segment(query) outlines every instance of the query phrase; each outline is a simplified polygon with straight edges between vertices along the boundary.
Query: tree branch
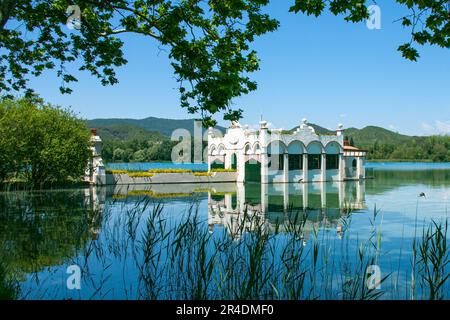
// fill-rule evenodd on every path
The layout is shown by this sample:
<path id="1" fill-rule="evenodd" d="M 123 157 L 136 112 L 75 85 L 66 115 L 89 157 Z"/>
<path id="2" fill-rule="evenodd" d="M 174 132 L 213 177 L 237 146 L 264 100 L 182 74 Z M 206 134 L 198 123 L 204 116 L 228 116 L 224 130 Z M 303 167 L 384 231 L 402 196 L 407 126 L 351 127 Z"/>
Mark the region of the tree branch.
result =
<path id="1" fill-rule="evenodd" d="M 2 0 L 0 4 L 0 31 L 3 31 L 6 24 L 9 19 L 14 8 L 18 3 L 18 0 Z"/>

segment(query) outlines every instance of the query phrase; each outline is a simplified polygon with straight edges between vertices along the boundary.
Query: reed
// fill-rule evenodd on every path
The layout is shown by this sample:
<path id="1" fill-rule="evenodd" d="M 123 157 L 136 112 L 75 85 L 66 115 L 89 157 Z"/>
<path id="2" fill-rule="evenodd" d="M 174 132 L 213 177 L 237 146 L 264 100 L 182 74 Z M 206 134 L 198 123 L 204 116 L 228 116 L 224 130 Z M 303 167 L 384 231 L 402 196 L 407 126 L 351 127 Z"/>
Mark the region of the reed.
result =
<path id="1" fill-rule="evenodd" d="M 420 283 L 428 300 L 443 300 L 449 290 L 445 290 L 450 274 L 449 270 L 447 268 L 450 262 L 449 255 L 449 251 L 447 239 L 448 222 L 437 222 L 433 220 L 431 224 L 425 229 L 423 229 L 422 239 L 418 246 L 418 273 L 421 279 Z"/>
<path id="2" fill-rule="evenodd" d="M 207 219 L 199 212 L 200 201 L 191 193 L 192 200 L 183 211 L 172 212 L 166 208 L 161 198 L 144 196 L 132 201 L 116 201 L 112 206 L 119 206 L 114 214 L 106 210 L 99 212 L 87 212 L 90 228 L 100 229 L 103 222 L 110 225 L 99 238 L 77 249 L 73 263 L 82 266 L 84 281 L 92 286 L 91 299 L 109 297 L 112 279 L 118 280 L 118 275 L 113 276 L 111 268 L 113 264 L 122 266 L 123 296 L 140 299 L 199 300 L 375 300 L 393 297 L 393 288 L 388 286 L 387 280 L 392 276 L 386 271 L 380 280 L 381 290 L 368 285 L 368 271 L 371 266 L 382 264 L 384 260 L 383 213 L 375 207 L 370 219 L 370 231 L 367 239 L 361 239 L 350 232 L 353 227 L 353 214 L 349 207 L 342 209 L 338 223 L 339 231 L 327 221 L 327 209 L 322 209 L 319 213 L 306 209 L 295 209 L 291 205 L 273 221 L 263 214 L 246 209 L 241 213 L 232 216 L 225 225 L 210 232 Z M 397 298 L 448 299 L 449 257 L 447 222 L 432 222 L 412 243 L 411 268 L 404 271 L 405 275 L 411 271 L 412 281 L 403 283 L 405 295 Z M 12 299 L 24 297 L 16 285 L 0 263 L 0 296 Z M 136 277 L 129 275 L 130 265 L 136 269 Z M 51 293 L 41 292 L 42 297 L 49 297 Z M 89 263 L 95 257 L 94 267 Z M 398 277 L 395 286 L 399 286 Z"/>
<path id="3" fill-rule="evenodd" d="M 10 277 L 11 274 L 7 269 L 3 262 L 0 261 L 0 300 L 14 300 L 18 298 L 20 293 L 20 289 L 19 285 L 17 281 Z"/>

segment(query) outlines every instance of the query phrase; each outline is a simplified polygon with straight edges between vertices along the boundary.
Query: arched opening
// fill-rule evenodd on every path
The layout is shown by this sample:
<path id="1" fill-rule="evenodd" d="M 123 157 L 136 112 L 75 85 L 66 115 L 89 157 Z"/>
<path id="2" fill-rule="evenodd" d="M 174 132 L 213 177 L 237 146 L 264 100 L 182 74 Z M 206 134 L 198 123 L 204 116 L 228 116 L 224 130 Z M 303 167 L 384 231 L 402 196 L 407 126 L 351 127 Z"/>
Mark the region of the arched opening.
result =
<path id="1" fill-rule="evenodd" d="M 245 182 L 253 182 L 260 183 L 261 181 L 261 163 L 258 161 L 251 159 L 245 163 Z"/>
<path id="2" fill-rule="evenodd" d="M 326 153 L 326 170 L 338 170 L 340 166 L 339 161 L 339 155 L 341 151 L 341 148 L 339 144 L 335 142 L 332 142 L 327 145 L 325 149 Z"/>
<path id="3" fill-rule="evenodd" d="M 245 154 L 247 155 L 251 155 L 253 151 L 251 148 L 252 147 L 248 144 L 246 144 L 244 148 Z"/>
<path id="4" fill-rule="evenodd" d="M 299 141 L 295 141 L 291 143 L 290 143 L 288 147 L 288 170 L 291 171 L 295 171 L 302 170 L 303 168 L 303 158 L 304 148 L 303 144 Z"/>
<path id="5" fill-rule="evenodd" d="M 280 171 L 284 170 L 284 154 L 286 153 L 287 149 L 284 143 L 280 141 L 277 140 L 270 143 L 267 150 L 268 150 L 268 157 L 269 161 L 268 168 L 269 166 L 269 171 Z"/>
<path id="6" fill-rule="evenodd" d="M 237 158 L 236 154 L 233 153 L 231 156 L 231 169 L 236 170 L 237 168 Z"/>
<path id="7" fill-rule="evenodd" d="M 353 159 L 352 163 L 352 167 L 355 171 L 357 167 L 357 159 Z"/>
<path id="8" fill-rule="evenodd" d="M 321 156 L 322 152 L 322 144 L 319 142 L 313 142 L 308 145 L 307 149 L 308 155 L 308 169 L 311 170 L 321 170 L 322 166 Z"/>

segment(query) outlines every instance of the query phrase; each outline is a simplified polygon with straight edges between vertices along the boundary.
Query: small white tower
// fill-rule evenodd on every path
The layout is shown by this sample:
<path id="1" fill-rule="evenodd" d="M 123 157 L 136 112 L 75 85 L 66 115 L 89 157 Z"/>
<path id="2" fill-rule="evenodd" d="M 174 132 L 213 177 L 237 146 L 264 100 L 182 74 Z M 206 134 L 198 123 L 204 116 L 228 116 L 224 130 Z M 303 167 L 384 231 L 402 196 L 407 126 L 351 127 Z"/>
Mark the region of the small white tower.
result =
<path id="1" fill-rule="evenodd" d="M 91 140 L 90 138 L 91 146 L 90 148 L 91 152 L 91 156 L 88 161 L 88 165 L 86 169 L 85 176 L 85 181 L 95 185 L 102 185 L 106 184 L 106 175 L 105 168 L 101 154 L 102 152 L 102 142 L 101 138 L 97 134 L 97 129 L 91 129 Z"/>

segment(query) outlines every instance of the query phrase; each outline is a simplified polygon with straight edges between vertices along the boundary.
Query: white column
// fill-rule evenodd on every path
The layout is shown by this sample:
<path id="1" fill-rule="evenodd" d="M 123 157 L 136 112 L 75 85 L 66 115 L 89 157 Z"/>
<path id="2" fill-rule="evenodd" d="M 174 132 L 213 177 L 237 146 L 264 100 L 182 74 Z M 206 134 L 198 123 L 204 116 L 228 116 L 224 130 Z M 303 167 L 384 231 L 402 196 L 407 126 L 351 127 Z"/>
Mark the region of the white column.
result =
<path id="1" fill-rule="evenodd" d="M 288 183 L 289 181 L 289 166 L 288 153 L 285 153 L 283 156 L 283 181 L 284 183 Z"/>
<path id="2" fill-rule="evenodd" d="M 357 184 L 357 200 L 358 204 L 363 204 L 365 199 L 365 181 L 358 181 Z"/>
<path id="3" fill-rule="evenodd" d="M 364 178 L 363 165 L 362 157 L 357 157 L 357 175 L 358 179 L 362 179 Z"/>
<path id="4" fill-rule="evenodd" d="M 268 156 L 266 152 L 265 151 L 261 154 L 260 159 L 261 157 L 261 183 L 263 184 L 267 184 L 268 182 Z"/>
<path id="5" fill-rule="evenodd" d="M 326 153 L 322 153 L 321 156 L 321 181 L 324 182 L 326 181 Z"/>
<path id="6" fill-rule="evenodd" d="M 287 183 L 283 184 L 283 200 L 284 210 L 287 210 L 289 206 L 289 185 L 290 184 Z"/>
<path id="7" fill-rule="evenodd" d="M 309 154 L 305 153 L 303 155 L 303 183 L 307 183 L 309 178 L 308 173 L 309 170 L 308 165 L 308 155 Z"/>
<path id="8" fill-rule="evenodd" d="M 224 164 L 224 168 L 227 169 L 231 169 L 231 156 L 232 156 L 230 152 L 231 151 L 227 151 L 227 153 L 225 155 Z"/>
<path id="9" fill-rule="evenodd" d="M 232 202 L 232 194 L 227 193 L 226 195 L 225 193 L 224 205 L 225 203 L 225 211 L 228 212 L 232 212 L 234 208 L 233 209 Z"/>
<path id="10" fill-rule="evenodd" d="M 305 183 L 303 185 L 303 205 L 304 209 L 308 208 L 309 202 L 309 184 Z"/>
<path id="11" fill-rule="evenodd" d="M 244 212 L 245 208 L 245 196 L 246 198 L 245 185 L 242 183 L 237 183 L 237 187 L 236 189 L 237 193 L 236 194 L 237 204 L 237 208 L 239 213 Z"/>
<path id="12" fill-rule="evenodd" d="M 261 149 L 261 183 L 263 184 L 268 183 L 268 162 L 267 147 L 269 143 L 267 121 L 260 121 L 260 128 L 259 141 Z"/>
<path id="13" fill-rule="evenodd" d="M 342 153 L 340 153 L 339 156 L 339 181 L 344 181 L 345 177 L 345 168 L 344 157 Z"/>
<path id="14" fill-rule="evenodd" d="M 322 182 L 321 185 L 321 206 L 322 208 L 326 208 L 327 198 L 326 190 L 327 188 L 327 184 L 324 182 Z"/>
<path id="15" fill-rule="evenodd" d="M 265 184 L 261 184 L 261 204 L 262 212 L 264 213 L 268 212 L 268 185 L 266 182 Z"/>
<path id="16" fill-rule="evenodd" d="M 342 209 L 344 207 L 345 203 L 345 183 L 343 181 L 339 181 L 338 183 L 339 189 L 339 207 Z"/>
<path id="17" fill-rule="evenodd" d="M 240 151 L 237 155 L 236 159 L 237 163 L 236 162 L 237 174 L 237 182 L 245 182 L 245 151 Z"/>

